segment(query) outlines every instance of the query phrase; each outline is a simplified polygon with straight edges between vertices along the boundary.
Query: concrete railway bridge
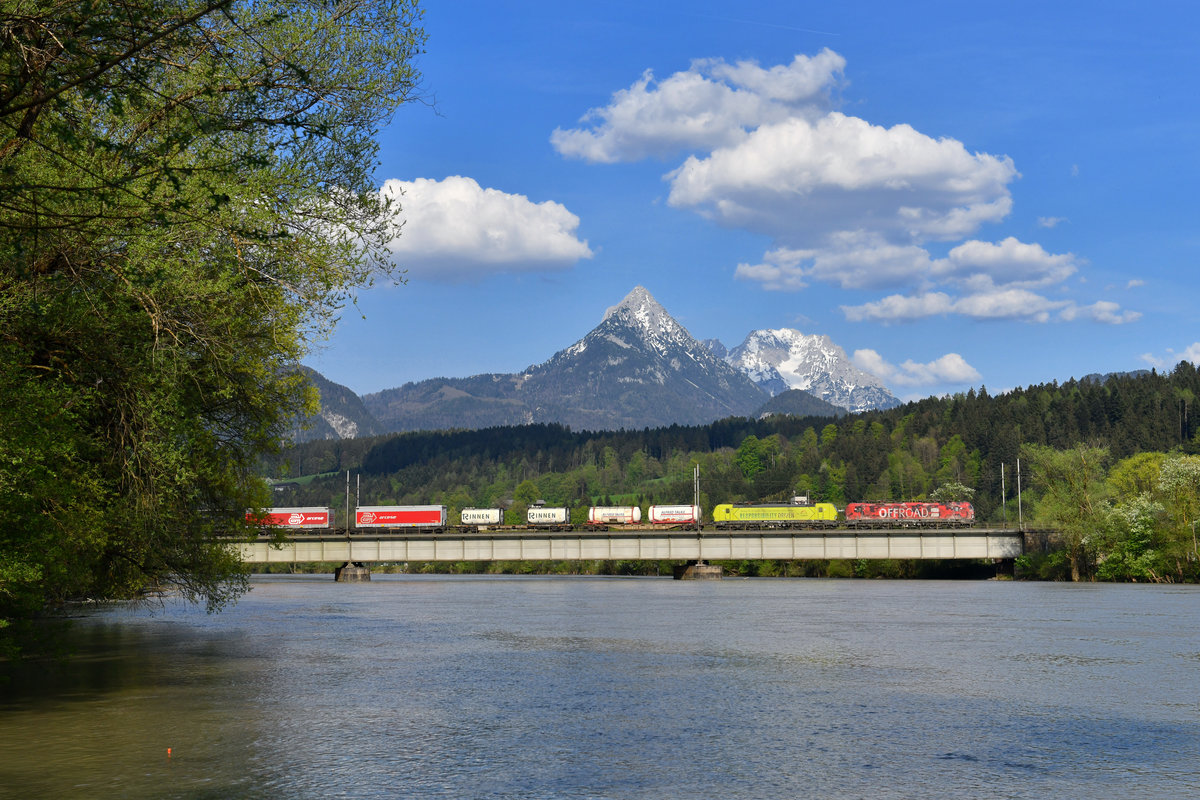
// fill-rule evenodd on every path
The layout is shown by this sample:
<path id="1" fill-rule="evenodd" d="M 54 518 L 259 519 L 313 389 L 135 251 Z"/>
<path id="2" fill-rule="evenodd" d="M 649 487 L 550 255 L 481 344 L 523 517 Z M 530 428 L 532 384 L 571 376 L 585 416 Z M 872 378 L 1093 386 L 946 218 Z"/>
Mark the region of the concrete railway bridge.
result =
<path id="1" fill-rule="evenodd" d="M 278 545 L 266 539 L 238 544 L 244 562 L 269 564 L 317 562 L 343 563 L 336 575 L 338 580 L 369 580 L 371 562 L 602 560 L 671 560 L 683 562 L 675 577 L 720 577 L 720 569 L 706 562 L 717 560 L 954 559 L 988 559 L 1004 565 L 1034 546 L 1040 533 L 1011 528 L 967 528 L 927 529 L 902 528 L 890 529 L 650 531 L 628 530 L 553 532 L 532 530 L 429 533 L 425 532 L 295 535 Z"/>

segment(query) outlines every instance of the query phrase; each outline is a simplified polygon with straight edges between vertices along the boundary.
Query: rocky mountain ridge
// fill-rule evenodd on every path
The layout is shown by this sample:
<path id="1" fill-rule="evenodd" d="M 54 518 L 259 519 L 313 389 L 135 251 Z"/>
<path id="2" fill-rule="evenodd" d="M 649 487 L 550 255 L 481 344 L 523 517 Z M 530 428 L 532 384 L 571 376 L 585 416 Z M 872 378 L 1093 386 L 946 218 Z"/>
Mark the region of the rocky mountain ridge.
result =
<path id="1" fill-rule="evenodd" d="M 644 287 L 637 286 L 618 304 L 608 308 L 601 322 L 584 337 L 541 363 L 515 374 L 490 373 L 461 378 L 433 378 L 362 396 L 362 415 L 347 413 L 351 390 L 321 379 L 322 412 L 304 439 L 398 431 L 476 428 L 555 421 L 578 430 L 607 430 L 703 424 L 728 416 L 757 416 L 763 413 L 797 413 L 835 417 L 852 410 L 890 405 L 870 405 L 873 396 L 881 403 L 899 404 L 878 380 L 853 368 L 843 350 L 824 337 L 808 337 L 789 329 L 752 332 L 742 344 L 730 351 L 716 340 L 698 341 L 663 308 Z M 824 369 L 820 374 L 801 373 L 801 369 Z M 328 390 L 337 403 L 324 402 Z"/>
<path id="2" fill-rule="evenodd" d="M 465 419 L 480 419 L 491 425 L 555 421 L 579 430 L 607 430 L 705 423 L 722 417 L 752 415 L 770 396 L 743 373 L 718 358 L 688 332 L 640 285 L 607 312 L 599 325 L 575 343 L 519 374 L 478 376 L 464 379 L 443 378 L 409 384 L 363 397 L 367 409 L 390 430 L 415 430 L 449 422 L 447 411 L 462 415 L 455 427 L 480 427 Z"/>
<path id="3" fill-rule="evenodd" d="M 317 389 L 320 397 L 320 407 L 317 413 L 296 422 L 289 434 L 291 439 L 298 442 L 326 439 L 346 439 L 377 435 L 387 432 L 379 422 L 366 408 L 361 397 L 349 388 L 329 380 L 311 368 L 301 366 L 301 370 Z"/>
<path id="4" fill-rule="evenodd" d="M 802 390 L 852 413 L 898 406 L 900 402 L 878 378 L 856 367 L 843 349 L 825 335 L 806 335 L 793 329 L 783 328 L 752 331 L 740 345 L 726 352 L 723 344 L 713 352 L 724 352 L 724 360 L 742 371 L 773 396 L 789 390 Z"/>

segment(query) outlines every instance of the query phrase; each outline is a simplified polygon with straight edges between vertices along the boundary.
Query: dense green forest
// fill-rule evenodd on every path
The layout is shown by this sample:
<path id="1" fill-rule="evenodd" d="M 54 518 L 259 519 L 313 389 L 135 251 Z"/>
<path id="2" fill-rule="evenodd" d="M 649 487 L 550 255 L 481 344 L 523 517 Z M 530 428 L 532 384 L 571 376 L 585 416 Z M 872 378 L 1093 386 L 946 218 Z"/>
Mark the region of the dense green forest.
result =
<path id="1" fill-rule="evenodd" d="M 709 425 L 611 432 L 575 432 L 558 424 L 417 433 L 300 444 L 263 465 L 266 473 L 287 483 L 276 492 L 278 504 L 344 506 L 348 471 L 360 504 L 441 503 L 455 511 L 468 506 L 505 506 L 515 523 L 533 501 L 578 507 L 608 503 L 686 503 L 692 501 L 694 465 L 701 468 L 701 504 L 784 499 L 798 494 L 844 506 L 845 502 L 924 499 L 941 489 L 967 493 L 982 521 L 1050 527 L 1060 532 L 1058 551 L 1023 557 L 1024 574 L 1049 578 L 1170 581 L 1194 580 L 1198 577 L 1195 526 L 1200 510 L 1200 446 L 1192 408 L 1200 389 L 1200 372 L 1186 361 L 1167 375 L 1153 371 L 1031 386 L 992 396 L 985 389 L 842 418 L 774 416 L 763 419 L 729 418 Z"/>

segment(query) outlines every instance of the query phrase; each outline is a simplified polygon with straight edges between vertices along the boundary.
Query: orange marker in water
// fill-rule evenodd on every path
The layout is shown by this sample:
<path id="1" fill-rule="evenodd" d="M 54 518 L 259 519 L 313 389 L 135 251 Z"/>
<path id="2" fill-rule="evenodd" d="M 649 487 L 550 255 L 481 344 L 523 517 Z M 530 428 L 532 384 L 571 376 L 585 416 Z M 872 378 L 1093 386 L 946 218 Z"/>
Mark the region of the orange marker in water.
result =
<path id="1" fill-rule="evenodd" d="M 167 754 L 168 758 L 170 758 L 172 754 L 172 748 L 168 747 L 167 750 Z"/>

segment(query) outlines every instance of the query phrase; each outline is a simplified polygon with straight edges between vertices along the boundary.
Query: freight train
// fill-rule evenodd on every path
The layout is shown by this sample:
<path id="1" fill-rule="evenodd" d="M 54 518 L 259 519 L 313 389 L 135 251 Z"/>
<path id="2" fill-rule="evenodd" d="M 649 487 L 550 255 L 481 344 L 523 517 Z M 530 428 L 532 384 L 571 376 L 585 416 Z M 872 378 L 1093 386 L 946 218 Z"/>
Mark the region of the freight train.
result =
<path id="1" fill-rule="evenodd" d="M 570 507 L 538 505 L 527 508 L 525 525 L 506 525 L 503 508 L 464 508 L 453 522 L 445 505 L 360 506 L 355 509 L 353 528 L 441 533 L 446 531 L 529 530 L 561 531 L 625 529 L 665 530 L 703 530 L 702 508 L 695 505 L 651 505 L 644 520 L 639 506 L 591 506 L 582 525 L 572 524 Z M 975 525 L 975 513 L 970 502 L 851 502 L 842 510 L 827 502 L 810 503 L 804 498 L 793 498 L 791 502 L 745 504 L 725 503 L 713 506 L 711 523 L 716 530 L 905 528 L 958 527 Z M 247 511 L 246 520 L 267 527 L 283 527 L 313 531 L 334 528 L 334 510 L 330 508 L 273 508 L 258 516 Z"/>

